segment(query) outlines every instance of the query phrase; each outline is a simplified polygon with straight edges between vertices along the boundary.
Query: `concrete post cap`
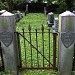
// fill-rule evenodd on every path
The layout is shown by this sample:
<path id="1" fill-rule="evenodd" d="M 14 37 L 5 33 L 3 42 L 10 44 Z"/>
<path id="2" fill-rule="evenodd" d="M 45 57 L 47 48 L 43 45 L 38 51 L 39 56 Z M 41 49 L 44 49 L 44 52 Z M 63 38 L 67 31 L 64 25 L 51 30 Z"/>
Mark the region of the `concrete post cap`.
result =
<path id="1" fill-rule="evenodd" d="M 1 10 L 0 13 L 0 15 L 4 13 L 5 12 L 7 11 L 5 10 Z"/>
<path id="2" fill-rule="evenodd" d="M 73 13 L 69 11 L 66 11 L 62 13 L 61 12 L 60 16 L 75 16 L 75 14 L 73 14 Z"/>

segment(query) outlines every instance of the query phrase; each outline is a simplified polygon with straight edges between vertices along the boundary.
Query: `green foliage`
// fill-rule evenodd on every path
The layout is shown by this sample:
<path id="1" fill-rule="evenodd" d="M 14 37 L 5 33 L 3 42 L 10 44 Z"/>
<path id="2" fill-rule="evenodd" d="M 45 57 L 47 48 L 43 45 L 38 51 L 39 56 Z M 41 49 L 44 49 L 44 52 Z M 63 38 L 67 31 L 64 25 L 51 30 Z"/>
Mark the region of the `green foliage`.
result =
<path id="1" fill-rule="evenodd" d="M 66 1 L 60 1 L 59 6 L 59 8 L 57 10 L 58 13 L 61 13 L 67 10 L 67 6 L 65 2 Z"/>
<path id="2" fill-rule="evenodd" d="M 0 2 L 0 10 L 7 8 L 6 7 L 4 4 L 5 3 Z"/>
<path id="3" fill-rule="evenodd" d="M 22 0 L 17 0 L 13 1 L 13 3 L 18 4 L 18 5 L 24 3 L 26 1 Z"/>
<path id="4" fill-rule="evenodd" d="M 57 10 L 59 13 L 64 12 L 66 10 L 73 11 L 75 6 L 74 4 L 74 0 L 58 0 L 59 4 L 59 8 Z"/>
<path id="5" fill-rule="evenodd" d="M 71 11 L 72 9 L 73 11 L 74 4 L 74 0 L 70 1 L 72 0 L 65 0 L 66 6 L 67 4 L 67 9 Z"/>
<path id="6" fill-rule="evenodd" d="M 7 6 L 9 11 L 13 9 L 13 5 L 15 4 L 19 6 L 24 4 L 25 2 L 29 2 L 30 1 L 32 3 L 36 2 L 41 3 L 43 3 L 43 1 L 48 3 L 46 4 L 48 5 L 55 4 L 56 2 L 57 6 L 59 3 L 59 8 L 57 10 L 59 13 L 64 12 L 66 10 L 73 11 L 75 7 L 75 2 L 74 4 L 75 0 L 32 0 L 34 1 L 28 0 L 0 0 L 0 9 L 5 9 L 6 7 L 4 3 L 1 2 L 7 2 Z"/>

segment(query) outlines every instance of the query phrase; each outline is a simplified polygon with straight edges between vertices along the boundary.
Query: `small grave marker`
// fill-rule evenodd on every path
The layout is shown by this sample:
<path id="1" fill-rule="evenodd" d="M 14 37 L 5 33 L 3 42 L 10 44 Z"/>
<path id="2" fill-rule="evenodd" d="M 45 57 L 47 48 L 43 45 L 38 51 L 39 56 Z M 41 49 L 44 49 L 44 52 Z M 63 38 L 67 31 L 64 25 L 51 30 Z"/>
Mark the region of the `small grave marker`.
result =
<path id="1" fill-rule="evenodd" d="M 58 18 L 55 18 L 54 21 L 54 25 L 52 26 L 53 32 L 54 33 L 58 33 Z"/>
<path id="2" fill-rule="evenodd" d="M 45 16 L 47 13 L 46 6 L 45 8 L 44 6 L 44 10 Z"/>
<path id="3" fill-rule="evenodd" d="M 48 19 L 47 24 L 48 22 L 48 27 L 52 27 L 53 24 L 54 26 L 54 13 L 50 12 L 52 13 L 48 13 Z"/>
<path id="4" fill-rule="evenodd" d="M 28 4 L 26 4 L 26 13 L 28 13 Z"/>
<path id="5" fill-rule="evenodd" d="M 16 14 L 15 12 L 15 15 L 14 15 L 17 23 L 21 18 L 22 20 L 23 15 L 22 17 L 22 12 L 21 14 L 18 10 Z"/>
<path id="6" fill-rule="evenodd" d="M 75 11 L 72 12 L 75 14 Z"/>

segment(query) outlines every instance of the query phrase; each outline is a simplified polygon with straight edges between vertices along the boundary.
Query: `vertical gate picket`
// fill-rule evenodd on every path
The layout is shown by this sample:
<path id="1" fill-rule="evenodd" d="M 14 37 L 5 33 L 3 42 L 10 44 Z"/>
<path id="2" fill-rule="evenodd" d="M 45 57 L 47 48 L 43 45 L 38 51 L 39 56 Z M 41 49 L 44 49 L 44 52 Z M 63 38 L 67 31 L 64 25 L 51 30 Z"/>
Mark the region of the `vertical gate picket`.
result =
<path id="1" fill-rule="evenodd" d="M 49 35 L 48 33 L 49 37 L 49 68 L 50 66 L 50 27 L 48 30 Z"/>
<path id="2" fill-rule="evenodd" d="M 42 24 L 42 39 L 43 51 L 43 68 L 44 66 L 44 26 Z"/>
<path id="3" fill-rule="evenodd" d="M 56 39 L 57 33 L 53 33 L 53 68 L 56 69 Z"/>
<path id="4" fill-rule="evenodd" d="M 37 31 L 37 27 L 36 30 L 36 42 L 37 54 L 37 64 L 39 68 L 39 64 L 38 53 L 38 40 Z"/>
<path id="5" fill-rule="evenodd" d="M 26 58 L 26 43 L 24 38 L 24 45 L 25 55 L 25 64 L 27 67 Z M 23 29 L 22 27 L 23 35 L 25 38 L 24 28 Z"/>
<path id="6" fill-rule="evenodd" d="M 20 61 L 19 65 L 20 63 L 19 67 L 21 68 L 22 67 L 22 63 L 21 52 L 20 40 L 20 37 L 18 32 L 16 32 L 17 36 L 18 46 L 19 58 L 19 63 Z"/>
<path id="7" fill-rule="evenodd" d="M 33 67 L 32 55 L 32 47 L 31 43 L 32 45 L 31 33 L 31 27 L 30 24 L 28 28 L 29 32 L 30 43 L 31 55 L 31 67 Z"/>
<path id="8" fill-rule="evenodd" d="M 1 58 L 1 62 L 0 63 L 2 63 L 2 65 L 0 67 L 0 71 L 3 70 L 4 70 L 4 64 L 2 52 L 1 43 L 0 44 L 0 50 Z"/>

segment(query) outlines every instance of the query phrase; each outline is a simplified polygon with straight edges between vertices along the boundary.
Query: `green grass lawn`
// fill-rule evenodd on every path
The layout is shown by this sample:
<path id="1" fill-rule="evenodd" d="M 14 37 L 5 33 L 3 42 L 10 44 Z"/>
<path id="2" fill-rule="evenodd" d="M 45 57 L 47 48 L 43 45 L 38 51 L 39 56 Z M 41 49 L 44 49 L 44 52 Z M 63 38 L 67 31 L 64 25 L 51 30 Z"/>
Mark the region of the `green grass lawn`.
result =
<path id="1" fill-rule="evenodd" d="M 48 32 L 47 17 L 48 16 L 42 13 L 30 13 L 25 16 L 24 15 L 23 13 L 23 18 L 17 23 L 16 28 L 18 32 L 22 32 L 22 28 L 24 28 L 25 31 L 28 32 L 28 25 L 32 26 L 31 27 L 31 31 L 34 31 L 34 33 L 36 28 L 39 30 L 37 31 L 41 31 L 41 27 L 43 24 L 44 28 L 44 31 Z M 58 71 L 48 70 L 25 70 L 21 72 L 19 72 L 19 75 L 58 75 Z M 22 58 L 22 63 L 24 67 L 25 65 L 25 61 L 24 60 L 25 58 L 24 47 L 23 43 L 24 45 L 24 39 L 20 39 L 22 40 L 19 42 L 21 42 L 21 46 Z M 48 35 L 47 34 L 43 35 L 46 37 L 44 37 L 45 41 L 45 51 L 46 49 L 45 54 L 47 57 L 48 59 L 48 50 L 47 52 L 48 48 L 48 40 L 46 40 L 48 37 Z M 34 57 L 32 57 L 34 61 L 33 62 L 33 65 L 36 65 L 37 67 L 36 62 L 37 61 L 36 58 L 36 52 L 33 48 L 33 53 L 32 51 L 33 56 Z M 42 38 L 41 34 L 38 34 L 39 38 L 38 36 L 39 44 L 39 51 L 41 51 L 42 47 L 40 47 L 42 44 L 42 40 L 41 42 Z M 32 39 L 32 43 L 35 47 L 36 45 L 35 38 L 36 40 L 36 38 L 34 34 L 31 34 L 33 41 Z M 30 63 L 31 57 L 30 55 L 27 55 L 27 65 L 30 66 L 32 65 Z M 30 48 L 30 46 L 26 41 L 26 46 L 27 54 L 30 54 L 30 50 L 29 52 Z M 53 51 L 52 47 L 53 45 L 52 44 L 50 45 L 51 51 L 50 50 L 51 54 L 51 63 L 53 60 L 52 55 L 53 57 Z M 40 66 L 42 66 L 42 61 L 41 63 L 42 59 L 42 58 L 43 57 L 39 56 L 39 61 L 41 64 Z M 26 37 L 29 41 L 29 34 L 25 34 Z M 52 43 L 54 41 L 52 41 L 53 39 L 52 34 L 51 37 L 50 35 L 51 39 L 52 42 L 49 43 Z M 45 62 L 45 66 L 48 65 L 46 60 L 44 60 Z M 57 48 L 57 58 L 58 56 L 58 46 Z M 53 17 L 58 17 L 58 14 L 57 14 Z M 74 75 L 74 71 L 73 74 Z M 52 33 L 52 30 L 51 31 Z"/>
<path id="2" fill-rule="evenodd" d="M 17 24 L 17 31 L 21 31 L 21 30 L 23 26 L 26 32 L 29 24 L 30 24 L 33 30 L 34 29 L 37 27 L 37 28 L 41 28 L 42 23 L 45 27 L 47 30 L 48 25 L 47 24 L 47 19 L 48 21 L 47 15 L 46 15 L 42 13 L 29 13 L 28 15 L 27 13 L 27 17 L 26 15 L 25 17 L 23 13 L 23 17 Z M 58 14 L 56 14 L 55 17 L 58 17 Z"/>
<path id="3" fill-rule="evenodd" d="M 34 33 L 36 28 L 37 28 L 39 32 L 41 32 L 42 24 L 44 27 L 44 31 L 47 32 L 48 32 L 47 17 L 48 16 L 42 13 L 31 13 L 27 14 L 25 17 L 23 13 L 23 18 L 17 23 L 16 28 L 18 32 L 22 32 L 22 29 L 23 27 L 25 32 L 28 32 L 28 27 L 30 23 L 31 29 L 31 33 L 33 31 Z M 56 75 L 57 72 L 53 71 L 45 70 L 26 70 L 28 71 L 24 71 L 21 73 L 19 74 L 28 75 Z M 49 41 L 48 43 L 49 40 L 47 39 L 48 37 L 48 33 L 46 34 L 45 32 L 44 37 L 45 54 L 46 58 L 50 58 L 48 56 L 48 51 L 49 53 L 48 49 L 48 45 Z M 25 57 L 27 57 L 27 66 L 31 66 L 30 59 L 31 61 L 30 50 L 30 46 L 26 41 L 26 50 L 27 50 L 26 54 L 29 54 Z M 25 58 L 24 47 L 23 43 L 24 45 L 24 38 L 23 40 L 21 36 L 21 42 L 20 40 L 21 44 L 22 59 L 22 63 L 24 67 L 25 65 L 25 59 L 24 61 Z M 51 45 L 50 46 L 50 55 L 51 59 L 50 59 L 52 64 L 53 60 L 53 57 L 52 59 L 53 55 L 53 47 L 52 49 L 53 46 L 52 41 L 53 43 L 52 39 L 53 41 L 53 36 L 54 35 L 50 34 L 50 39 L 51 37 L 50 41 Z M 32 49 L 33 52 L 32 53 L 33 57 L 32 55 L 33 62 L 33 66 L 37 66 L 36 62 L 37 64 L 36 50 L 34 49 Z M 41 52 L 42 48 L 42 37 L 40 33 L 39 33 L 38 34 L 38 41 L 39 39 L 38 46 L 39 50 L 42 54 L 42 50 Z M 36 41 L 35 33 L 33 34 L 31 34 L 32 42 L 32 43 L 36 48 L 36 43 L 35 39 Z M 41 61 L 43 61 L 43 57 L 41 57 L 40 53 L 39 55 L 39 59 L 38 57 L 39 61 L 41 67 L 43 64 Z M 29 34 L 27 33 L 25 35 L 28 40 L 29 40 Z M 48 62 L 45 60 L 44 59 L 45 63 L 44 63 L 46 67 L 48 65 Z M 58 15 L 55 15 L 55 17 L 58 17 Z M 52 30 L 51 31 L 52 33 Z"/>

